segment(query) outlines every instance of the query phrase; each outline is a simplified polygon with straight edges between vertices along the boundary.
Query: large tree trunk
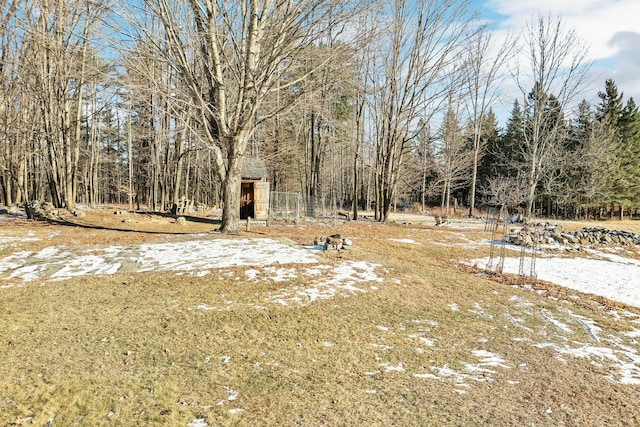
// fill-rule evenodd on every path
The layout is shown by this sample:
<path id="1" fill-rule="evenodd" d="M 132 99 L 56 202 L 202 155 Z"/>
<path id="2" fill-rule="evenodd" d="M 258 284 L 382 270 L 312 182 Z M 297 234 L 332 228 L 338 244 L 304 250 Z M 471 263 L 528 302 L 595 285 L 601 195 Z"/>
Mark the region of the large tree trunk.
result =
<path id="1" fill-rule="evenodd" d="M 223 184 L 223 206 L 221 232 L 228 234 L 236 234 L 239 232 L 240 216 L 239 208 L 240 200 L 241 177 L 239 173 L 229 173 Z"/>
<path id="2" fill-rule="evenodd" d="M 221 232 L 228 234 L 235 234 L 239 233 L 240 225 L 240 207 L 242 170 L 243 156 L 230 157 L 228 158 L 229 163 L 225 178 L 222 183 L 223 195 L 223 206 Z"/>

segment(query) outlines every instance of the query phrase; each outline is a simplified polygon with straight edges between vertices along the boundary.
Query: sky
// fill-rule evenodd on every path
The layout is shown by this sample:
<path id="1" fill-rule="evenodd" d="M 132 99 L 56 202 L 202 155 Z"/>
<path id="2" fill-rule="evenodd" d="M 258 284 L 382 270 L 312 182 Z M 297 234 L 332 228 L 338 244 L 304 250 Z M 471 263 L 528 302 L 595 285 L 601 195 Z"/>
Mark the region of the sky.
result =
<path id="1" fill-rule="evenodd" d="M 565 24 L 566 28 L 575 30 L 577 36 L 585 42 L 589 48 L 588 58 L 592 63 L 589 82 L 579 100 L 585 99 L 593 105 L 598 103 L 597 92 L 603 90 L 606 79 L 612 78 L 618 87 L 618 91 L 623 93 L 625 102 L 632 96 L 637 104 L 640 100 L 640 23 L 637 18 L 640 14 L 640 1 L 634 0 L 471 0 L 480 11 L 482 19 L 487 20 L 500 36 L 508 31 L 520 33 L 533 18 L 537 17 L 539 13 L 545 16 L 549 14 L 553 17 L 559 16 Z M 502 102 L 506 104 L 506 108 L 510 110 L 517 93 L 510 97 L 505 92 Z"/>

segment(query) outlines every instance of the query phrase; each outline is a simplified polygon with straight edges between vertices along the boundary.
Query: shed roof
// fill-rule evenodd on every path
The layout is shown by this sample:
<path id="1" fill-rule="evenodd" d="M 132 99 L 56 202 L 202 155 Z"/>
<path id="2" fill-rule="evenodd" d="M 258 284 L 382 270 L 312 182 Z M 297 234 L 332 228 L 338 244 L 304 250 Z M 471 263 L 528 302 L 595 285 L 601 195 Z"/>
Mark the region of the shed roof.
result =
<path id="1" fill-rule="evenodd" d="M 253 158 L 246 158 L 244 161 L 242 173 L 242 179 L 266 179 L 268 176 L 268 174 L 265 162 L 261 160 Z"/>

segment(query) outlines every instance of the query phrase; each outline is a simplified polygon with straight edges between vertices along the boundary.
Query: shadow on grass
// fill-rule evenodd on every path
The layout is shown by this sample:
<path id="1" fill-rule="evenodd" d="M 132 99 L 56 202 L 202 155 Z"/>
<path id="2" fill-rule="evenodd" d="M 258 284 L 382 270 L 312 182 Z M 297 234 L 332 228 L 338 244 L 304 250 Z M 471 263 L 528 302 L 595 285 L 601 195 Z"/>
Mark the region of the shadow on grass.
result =
<path id="1" fill-rule="evenodd" d="M 155 212 L 137 211 L 133 211 L 132 213 L 141 215 L 154 216 L 163 218 L 176 219 L 179 217 L 184 217 L 187 221 L 196 223 L 213 224 L 221 224 L 221 219 L 217 218 L 206 218 L 181 214 L 175 214 L 164 212 Z"/>
<path id="2" fill-rule="evenodd" d="M 135 233 L 156 234 L 171 234 L 178 235 L 199 234 L 203 231 L 150 230 L 143 228 L 135 228 L 133 223 L 123 223 L 124 227 L 119 227 L 112 225 L 106 225 L 83 222 L 79 220 L 78 222 L 65 218 L 40 218 L 52 224 L 89 229 L 118 231 Z M 170 213 L 154 212 L 147 212 L 133 211 L 134 214 L 171 219 L 176 219 L 182 216 L 188 223 L 209 224 L 212 226 L 220 226 L 222 221 L 218 218 L 207 218 L 185 215 L 174 215 Z M 210 230 L 215 232 L 220 227 Z"/>

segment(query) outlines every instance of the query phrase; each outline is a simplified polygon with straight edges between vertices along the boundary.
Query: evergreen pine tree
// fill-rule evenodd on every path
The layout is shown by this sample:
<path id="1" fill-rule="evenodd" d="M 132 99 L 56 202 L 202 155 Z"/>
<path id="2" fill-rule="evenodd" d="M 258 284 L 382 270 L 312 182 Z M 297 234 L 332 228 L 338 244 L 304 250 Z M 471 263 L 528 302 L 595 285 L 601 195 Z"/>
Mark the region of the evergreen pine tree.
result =
<path id="1" fill-rule="evenodd" d="M 491 108 L 484 118 L 482 127 L 483 131 L 482 139 L 486 141 L 486 150 L 481 159 L 478 166 L 478 188 L 486 187 L 490 178 L 495 176 L 504 169 L 501 161 L 498 155 L 500 151 L 500 143 L 501 139 L 496 116 Z"/>
<path id="2" fill-rule="evenodd" d="M 597 117 L 606 132 L 612 137 L 615 144 L 615 167 L 612 172 L 612 182 L 610 191 L 606 201 L 607 203 L 619 205 L 621 219 L 624 215 L 624 209 L 638 206 L 640 202 L 640 117 L 637 106 L 632 98 L 623 107 L 623 94 L 619 93 L 613 79 L 608 79 L 605 84 L 605 91 L 599 93 L 600 102 L 597 112 Z"/>
<path id="3" fill-rule="evenodd" d="M 510 116 L 508 120 L 504 133 L 491 143 L 489 144 L 488 151 L 492 156 L 486 156 L 491 163 L 490 167 L 494 176 L 516 177 L 517 169 L 516 164 L 521 162 L 521 155 L 520 146 L 524 138 L 524 125 L 525 121 L 524 112 L 518 100 L 515 100 Z"/>
<path id="4" fill-rule="evenodd" d="M 606 130 L 604 125 L 597 118 L 588 101 L 584 100 L 578 105 L 578 114 L 573 124 L 572 131 L 572 136 L 568 144 L 569 152 L 571 153 L 569 161 L 570 165 L 566 172 L 566 185 L 569 202 L 577 209 L 573 211 L 578 215 L 578 209 L 582 208 L 586 214 L 591 209 L 601 206 L 608 199 L 612 183 L 613 172 L 617 166 L 615 160 L 615 148 L 617 144 L 610 130 Z"/>
<path id="5" fill-rule="evenodd" d="M 596 118 L 606 127 L 617 130 L 620 121 L 623 113 L 623 94 L 618 94 L 618 90 L 616 85 L 612 79 L 608 79 L 605 83 L 605 92 L 599 92 L 598 95 L 601 101 L 597 108 Z M 616 132 L 619 137 L 621 135 L 617 132 Z"/>
<path id="6" fill-rule="evenodd" d="M 620 203 L 629 208 L 638 208 L 640 205 L 640 114 L 633 98 L 630 98 L 624 108 L 620 122 L 621 143 L 617 151 L 619 161 L 620 173 L 620 188 L 622 195 Z"/>

